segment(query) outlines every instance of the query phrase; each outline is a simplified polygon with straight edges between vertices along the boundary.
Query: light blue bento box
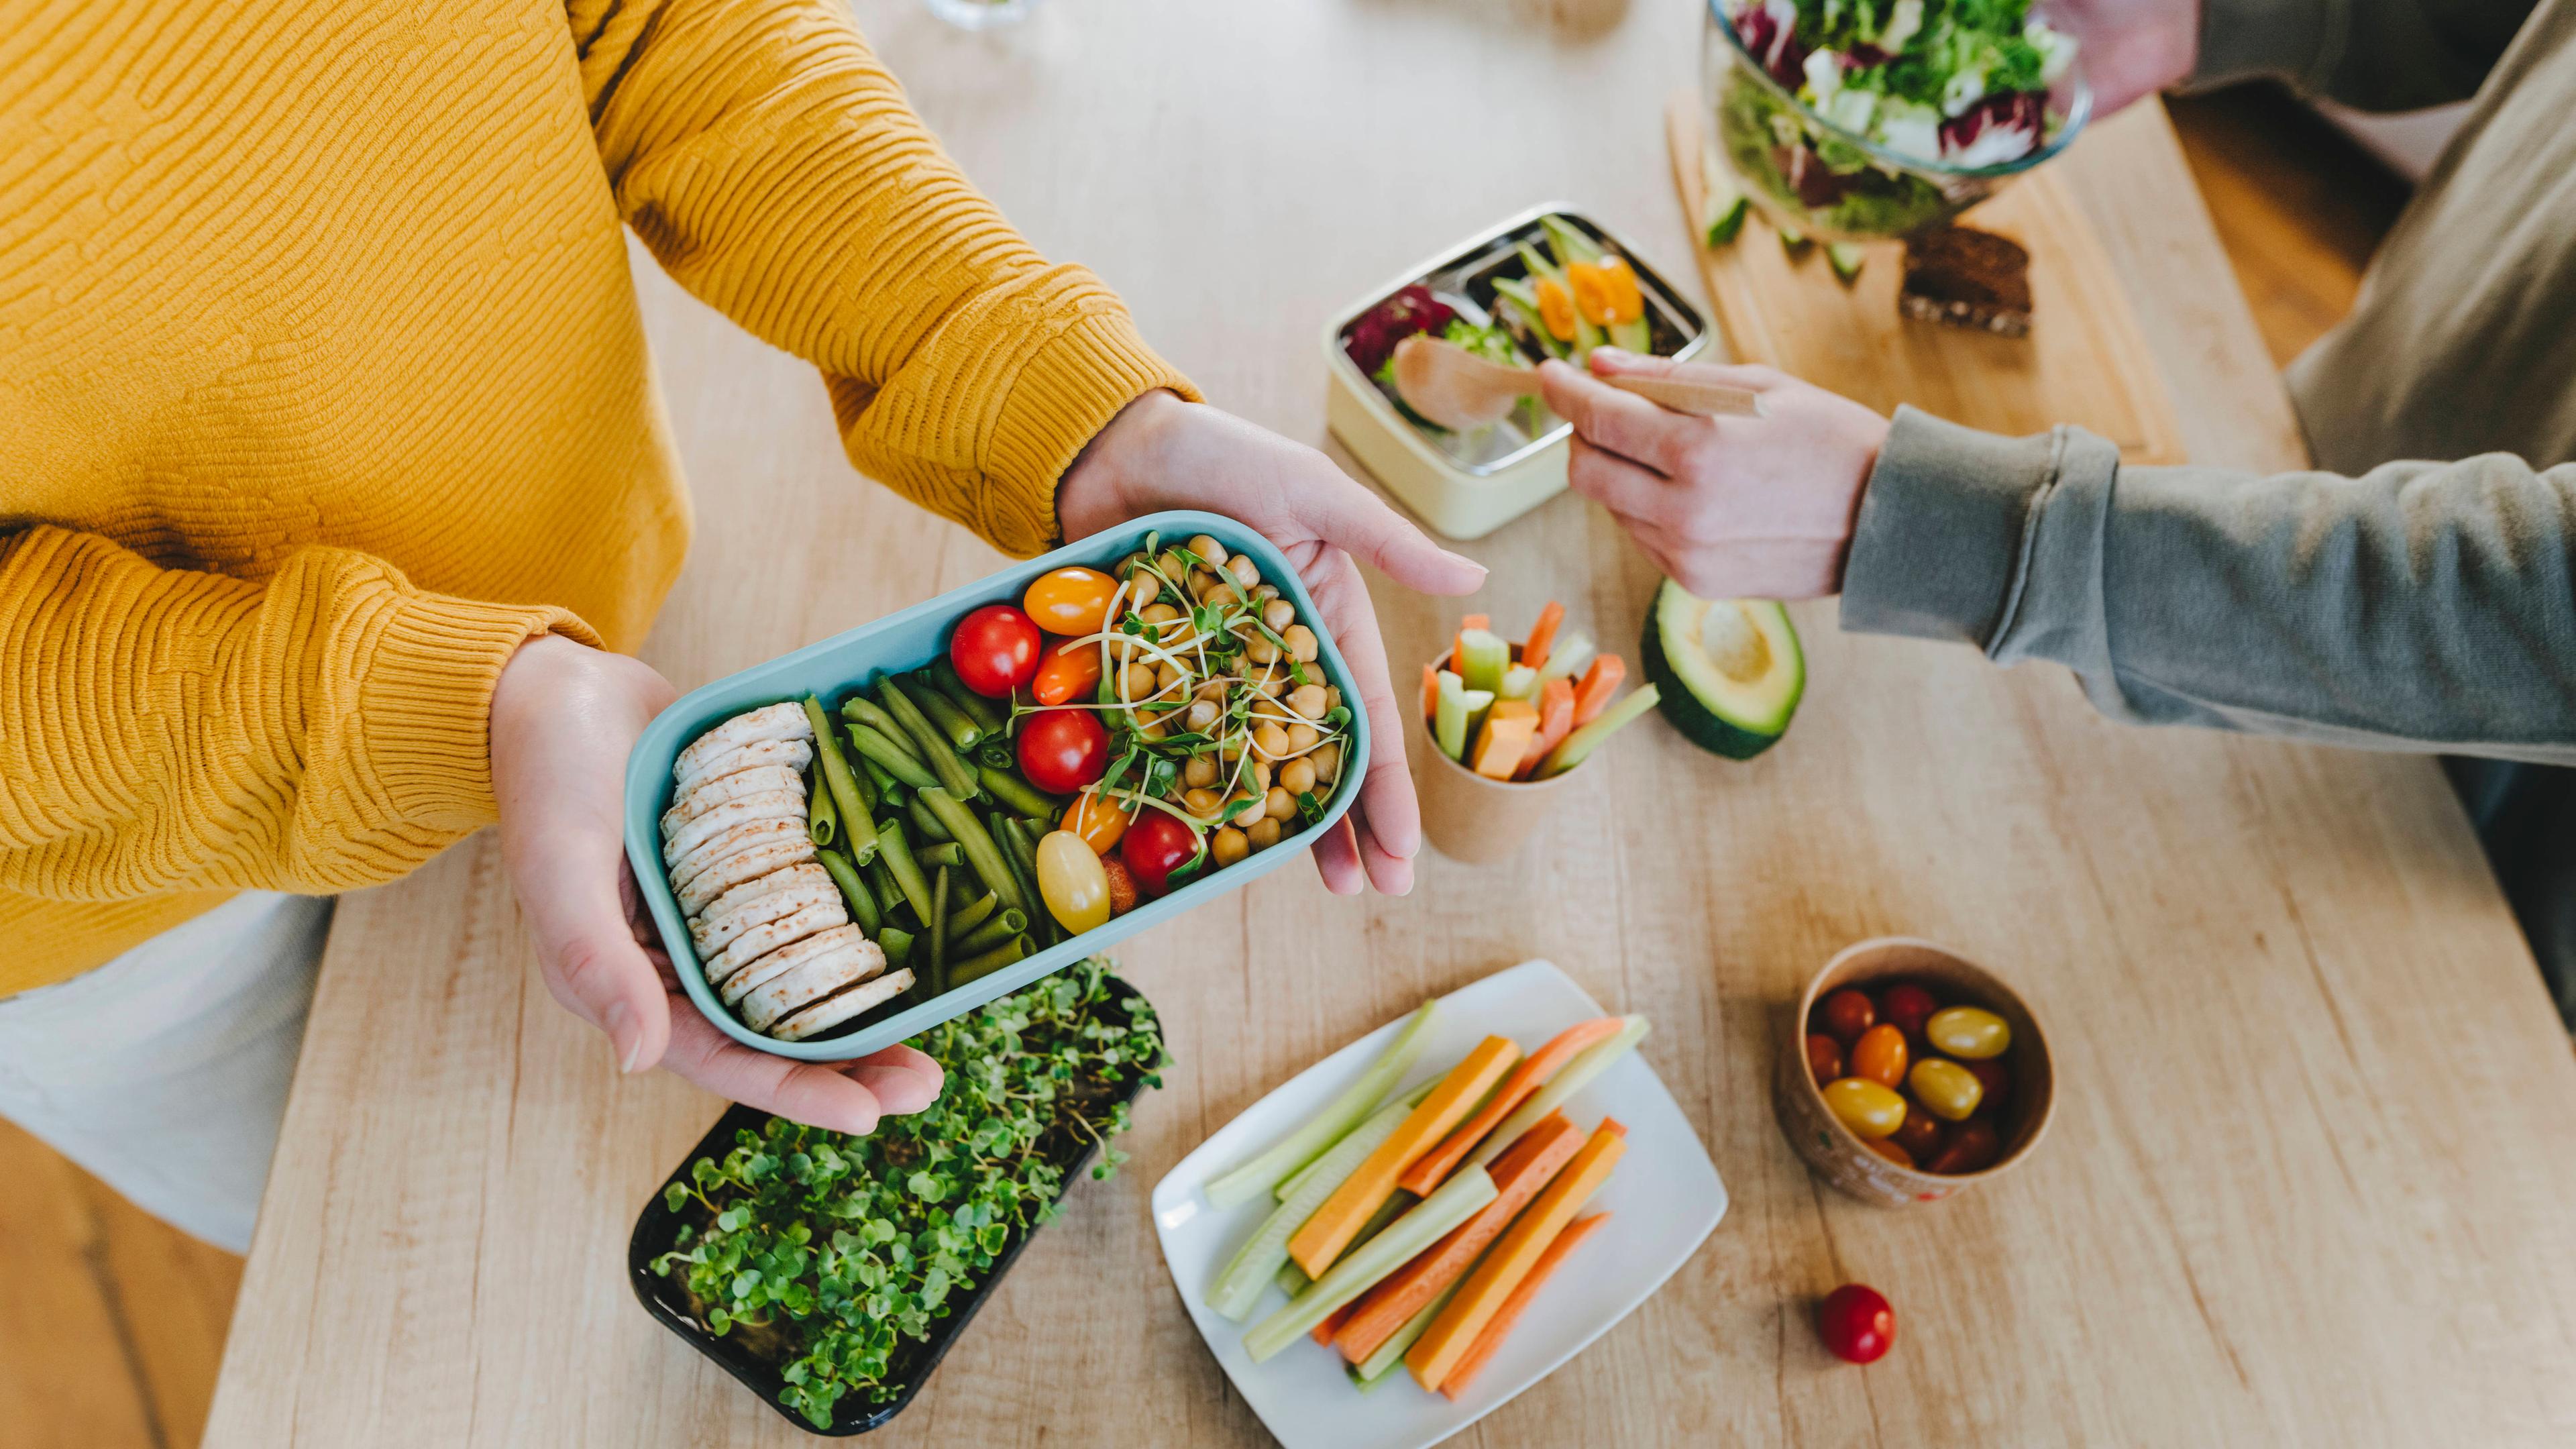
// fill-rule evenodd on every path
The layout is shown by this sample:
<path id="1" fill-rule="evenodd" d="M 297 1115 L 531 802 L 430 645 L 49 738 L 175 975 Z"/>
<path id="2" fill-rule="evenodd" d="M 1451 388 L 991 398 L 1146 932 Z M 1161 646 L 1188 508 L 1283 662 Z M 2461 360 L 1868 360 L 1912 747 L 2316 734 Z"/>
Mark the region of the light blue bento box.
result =
<path id="1" fill-rule="evenodd" d="M 1370 724 L 1350 671 L 1295 569 L 1270 542 L 1236 521 L 1193 510 L 1156 513 L 1013 566 L 913 607 L 695 689 L 677 700 L 648 726 L 630 756 L 627 775 L 625 845 L 638 884 L 680 980 L 697 1009 L 731 1038 L 764 1052 L 804 1060 L 836 1061 L 859 1057 L 916 1035 L 1251 881 L 1303 854 L 1321 832 L 1339 824 L 1368 768 Z M 1264 580 L 1277 586 L 1318 633 L 1322 671 L 1352 708 L 1341 772 L 1321 820 L 1230 867 L 1205 871 L 1198 878 L 1103 925 L 891 1016 L 813 1040 L 786 1043 L 753 1032 L 725 1009 L 705 980 L 684 917 L 662 867 L 658 826 L 673 793 L 672 765 L 679 752 L 706 729 L 747 709 L 817 694 L 831 712 L 851 691 L 880 673 L 916 669 L 944 652 L 954 624 L 972 609 L 994 602 L 1017 603 L 1031 581 L 1051 569 L 1076 564 L 1105 569 L 1158 533 L 1166 545 L 1204 533 L 1257 561 Z"/>

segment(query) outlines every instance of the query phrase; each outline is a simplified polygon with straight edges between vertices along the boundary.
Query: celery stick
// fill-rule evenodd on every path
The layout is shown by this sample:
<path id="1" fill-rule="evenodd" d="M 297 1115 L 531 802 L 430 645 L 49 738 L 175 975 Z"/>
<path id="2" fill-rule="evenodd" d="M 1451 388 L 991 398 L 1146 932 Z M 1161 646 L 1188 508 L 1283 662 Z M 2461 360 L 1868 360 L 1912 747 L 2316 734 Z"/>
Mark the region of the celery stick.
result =
<path id="1" fill-rule="evenodd" d="M 1542 688 L 1548 681 L 1559 678 L 1572 678 L 1588 664 L 1597 649 L 1589 636 L 1578 631 L 1562 636 L 1552 647 L 1546 661 L 1538 670 L 1537 682 Z"/>
<path id="2" fill-rule="evenodd" d="M 1471 629 L 1460 632 L 1458 642 L 1461 658 L 1456 662 L 1465 688 L 1471 691 L 1495 692 L 1500 688 L 1510 657 L 1509 643 L 1488 630 Z"/>
<path id="3" fill-rule="evenodd" d="M 1463 1165 L 1483 1165 L 1505 1150 L 1511 1143 L 1568 1100 L 1609 1065 L 1635 1047 L 1649 1031 L 1650 1023 L 1643 1015 L 1629 1015 L 1619 1033 L 1577 1054 L 1468 1154 Z"/>
<path id="4" fill-rule="evenodd" d="M 1451 670 L 1442 670 L 1438 672 L 1434 725 L 1435 741 L 1443 753 L 1454 759 L 1463 759 L 1466 743 L 1467 710 L 1464 703 L 1463 680 Z"/>
<path id="5" fill-rule="evenodd" d="M 1313 1281 L 1292 1259 L 1282 1267 L 1274 1280 L 1279 1287 L 1292 1298 L 1306 1289 Z"/>
<path id="6" fill-rule="evenodd" d="M 1404 1356 L 1444 1309 L 1473 1271 L 1472 1267 L 1461 1274 L 1391 1335 L 1361 1363 L 1350 1368 L 1349 1372 L 1364 1392 L 1376 1388 L 1400 1364 Z"/>
<path id="7" fill-rule="evenodd" d="M 1211 1179 L 1203 1190 L 1214 1207 L 1226 1209 L 1263 1196 L 1288 1177 L 1321 1160 L 1321 1156 L 1357 1124 L 1375 1112 L 1408 1071 L 1422 1048 L 1424 1032 L 1435 1014 L 1434 1003 L 1425 1002 L 1363 1074 L 1316 1115 L 1284 1139 L 1253 1158 Z"/>
<path id="8" fill-rule="evenodd" d="M 1281 1266 L 1289 1261 L 1288 1241 L 1354 1170 L 1393 1133 L 1434 1084 L 1429 1083 L 1386 1105 L 1328 1150 L 1312 1180 L 1296 1196 L 1273 1210 L 1239 1249 L 1209 1289 L 1205 1301 L 1212 1308 L 1238 1323 L 1248 1316 Z"/>
<path id="9" fill-rule="evenodd" d="M 1535 774 L 1538 779 L 1560 774 L 1580 764 L 1608 737 L 1655 705 L 1659 698 L 1658 686 L 1648 683 L 1616 702 L 1590 723 L 1575 730 L 1553 750 Z"/>
<path id="10" fill-rule="evenodd" d="M 1563 218 L 1551 214 L 1541 218 L 1541 224 L 1553 252 L 1561 262 L 1569 264 L 1576 262 L 1598 265 L 1604 260 L 1604 254 L 1599 247 Z"/>
<path id="11" fill-rule="evenodd" d="M 1334 1311 L 1354 1299 L 1493 1201 L 1499 1195 L 1488 1173 L 1481 1166 L 1461 1169 L 1427 1198 L 1367 1244 L 1342 1256 L 1311 1288 L 1250 1331 L 1243 1342 L 1254 1362 L 1265 1362 L 1308 1333 Z"/>
<path id="12" fill-rule="evenodd" d="M 1494 695 L 1491 691 L 1470 689 L 1463 692 L 1462 703 L 1465 713 L 1465 737 L 1471 740 L 1478 734 L 1494 700 Z M 1466 762 L 1462 751 L 1461 762 Z"/>
<path id="13" fill-rule="evenodd" d="M 1513 664 L 1505 670 L 1497 692 L 1498 698 L 1527 700 L 1533 698 L 1537 691 L 1537 671 L 1527 666 Z"/>

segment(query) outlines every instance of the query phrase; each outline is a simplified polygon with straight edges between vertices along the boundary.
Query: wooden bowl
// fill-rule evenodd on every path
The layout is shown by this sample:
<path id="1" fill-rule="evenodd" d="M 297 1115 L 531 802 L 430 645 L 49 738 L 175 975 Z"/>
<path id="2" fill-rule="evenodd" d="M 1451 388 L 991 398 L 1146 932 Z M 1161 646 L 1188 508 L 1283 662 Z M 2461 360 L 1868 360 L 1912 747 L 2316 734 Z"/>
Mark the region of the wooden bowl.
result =
<path id="1" fill-rule="evenodd" d="M 1889 937 L 1862 941 L 1838 953 L 1813 977 L 1786 1020 L 1779 1044 L 1774 1093 L 1775 1115 L 1792 1148 L 1826 1181 L 1852 1196 L 1876 1205 L 1898 1207 L 1939 1200 L 2002 1174 L 2028 1156 L 2044 1134 L 2054 1113 L 2054 1074 L 2042 1027 L 2024 999 L 1983 967 L 1929 941 Z M 1991 1166 L 1970 1174 L 1938 1174 L 1905 1167 L 1876 1153 L 1832 1114 L 1808 1067 L 1803 1040 L 1816 1003 L 1838 988 L 1901 980 L 1920 981 L 1947 1005 L 1977 1005 L 2002 1017 L 2012 1031 L 2011 1043 L 2001 1059 L 2012 1076 L 2012 1098 L 1998 1123 L 2003 1152 Z"/>

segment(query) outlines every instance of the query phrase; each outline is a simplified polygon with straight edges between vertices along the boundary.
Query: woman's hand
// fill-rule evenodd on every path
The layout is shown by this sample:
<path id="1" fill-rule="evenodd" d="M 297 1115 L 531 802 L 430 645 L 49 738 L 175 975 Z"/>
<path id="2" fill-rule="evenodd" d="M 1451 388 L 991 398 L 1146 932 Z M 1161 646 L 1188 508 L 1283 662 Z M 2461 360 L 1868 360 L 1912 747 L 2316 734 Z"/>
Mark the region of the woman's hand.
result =
<path id="1" fill-rule="evenodd" d="M 659 1065 L 721 1096 L 814 1126 L 854 1133 L 872 1132 L 881 1114 L 917 1113 L 936 1099 L 943 1077 L 935 1061 L 907 1046 L 891 1047 L 855 1062 L 809 1065 L 751 1050 L 723 1035 L 686 1000 L 642 904 L 622 847 L 624 779 L 629 752 L 645 726 L 676 694 L 671 685 L 640 660 L 595 650 L 559 636 L 541 636 L 522 645 L 503 670 L 489 709 L 489 751 L 506 869 L 536 945 L 545 981 L 559 1004 L 608 1033 L 621 1070 L 632 1072 Z"/>
<path id="2" fill-rule="evenodd" d="M 1077 538 L 1164 508 L 1194 508 L 1237 519 L 1276 544 L 1297 568 L 1353 673 L 1372 725 L 1372 756 L 1354 811 L 1317 843 L 1314 856 L 1327 888 L 1348 895 L 1369 884 L 1390 895 L 1407 892 L 1421 838 L 1418 813 L 1406 764 L 1404 718 L 1397 705 L 1373 609 L 1351 556 L 1363 557 L 1400 584 L 1433 595 L 1472 593 L 1486 576 L 1482 566 L 1437 546 L 1319 452 L 1218 410 L 1157 390 L 1130 404 L 1095 438 L 1058 486 L 1057 509 L 1066 538 Z"/>
<path id="3" fill-rule="evenodd" d="M 1589 354 L 1590 377 L 1557 360 L 1541 364 L 1540 377 L 1546 404 L 1575 427 L 1568 469 L 1570 487 L 1607 508 L 1668 576 L 1699 597 L 1801 599 L 1837 593 L 1859 502 L 1890 424 L 1858 403 L 1762 367 L 1680 363 L 1604 347 Z M 1595 379 L 1623 374 L 1681 376 L 1751 388 L 1761 393 L 1764 417 L 1702 418 L 1675 413 Z"/>

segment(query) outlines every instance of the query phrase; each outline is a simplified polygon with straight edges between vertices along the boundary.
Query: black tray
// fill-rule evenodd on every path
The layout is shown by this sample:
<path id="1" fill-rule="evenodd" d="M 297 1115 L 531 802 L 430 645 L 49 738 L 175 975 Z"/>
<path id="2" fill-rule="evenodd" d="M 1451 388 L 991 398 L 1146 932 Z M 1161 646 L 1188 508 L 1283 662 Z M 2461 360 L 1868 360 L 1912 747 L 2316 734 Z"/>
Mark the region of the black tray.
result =
<path id="1" fill-rule="evenodd" d="M 651 1260 L 672 1247 L 683 1218 L 665 1205 L 664 1188 L 673 1183 L 686 1184 L 689 1166 L 701 1156 L 721 1156 L 733 1147 L 738 1130 L 758 1130 L 772 1114 L 738 1104 L 727 1111 L 657 1188 L 636 1222 L 629 1248 L 629 1281 L 643 1307 L 669 1331 L 752 1390 L 770 1408 L 806 1432 L 827 1437 L 851 1437 L 881 1427 L 905 1409 L 1015 1263 L 1033 1230 L 1014 1230 L 989 1272 L 971 1292 L 950 1299 L 954 1311 L 933 1325 L 928 1339 L 903 1341 L 895 1351 L 887 1373 L 903 1384 L 894 1398 L 881 1404 L 865 1403 L 862 1395 L 847 1395 L 836 1405 L 833 1426 L 821 1430 L 779 1398 L 785 1383 L 774 1366 L 754 1356 L 737 1337 L 715 1335 L 691 1317 L 680 1285 L 651 1271 Z M 1064 1166 L 1064 1194 L 1068 1196 L 1098 1147 L 1086 1134 L 1059 1133 L 1044 1143 L 1048 1159 Z M 1107 976 L 1108 1008 L 1122 1012 L 1124 1000 L 1144 997 L 1120 978 Z M 1142 1073 L 1130 1079 L 1117 1099 L 1132 1104 L 1144 1087 Z"/>

